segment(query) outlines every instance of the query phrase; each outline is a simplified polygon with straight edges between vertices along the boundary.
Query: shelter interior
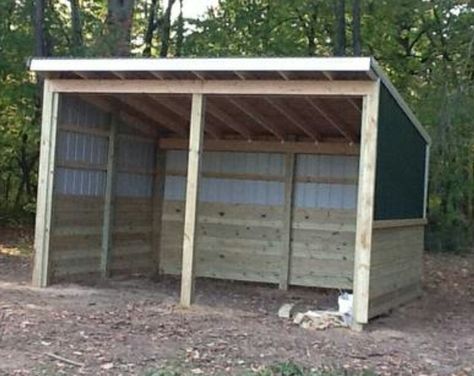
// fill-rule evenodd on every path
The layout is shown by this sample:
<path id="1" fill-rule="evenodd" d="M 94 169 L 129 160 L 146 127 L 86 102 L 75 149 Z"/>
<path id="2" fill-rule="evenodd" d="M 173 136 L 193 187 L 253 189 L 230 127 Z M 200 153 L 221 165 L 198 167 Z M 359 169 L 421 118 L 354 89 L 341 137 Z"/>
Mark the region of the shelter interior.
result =
<path id="1" fill-rule="evenodd" d="M 391 133 L 380 130 L 379 143 L 361 130 L 377 123 L 377 112 L 371 122 L 369 110 L 376 112 L 383 104 L 380 86 L 371 102 L 357 91 L 321 94 L 275 87 L 272 92 L 257 94 L 266 82 L 301 83 L 303 87 L 329 82 L 365 83 L 373 81 L 373 72 L 207 71 L 114 71 L 75 71 L 49 72 L 47 79 L 64 83 L 65 90 L 59 90 L 56 101 L 45 102 L 44 113 L 52 109 L 53 115 L 43 121 L 43 128 L 55 123 L 50 138 L 52 165 L 51 213 L 49 238 L 45 241 L 37 227 L 37 243 L 48 244 L 48 257 L 35 262 L 37 285 L 59 281 L 128 274 L 180 274 L 191 277 L 182 284 L 192 283 L 194 276 L 274 283 L 285 289 L 290 285 L 310 286 L 354 290 L 359 301 L 366 300 L 365 312 L 355 314 L 358 323 L 366 323 L 368 319 L 419 294 L 424 215 L 423 200 L 426 183 L 426 154 L 425 142 L 406 116 L 403 120 L 413 131 L 414 149 L 421 149 L 421 154 L 412 153 L 414 169 L 402 169 L 397 162 L 385 172 L 400 178 L 401 188 L 384 204 L 384 192 L 391 179 L 383 179 L 375 185 L 375 154 L 382 154 L 381 161 L 398 159 L 397 150 L 406 140 L 393 138 L 386 157 L 378 148 Z M 121 93 L 121 83 L 130 80 L 145 86 L 150 82 L 166 86 L 171 82 L 218 82 L 214 91 L 205 94 L 183 93 L 171 84 L 167 93 L 147 92 L 146 88 Z M 228 93 L 220 84 L 235 85 L 239 82 L 250 83 L 247 93 Z M 416 183 L 408 194 L 415 196 L 413 204 L 394 197 L 405 195 L 403 185 L 410 179 Z M 86 81 L 95 82 L 111 90 L 76 90 Z M 366 189 L 361 190 L 360 181 L 367 185 L 367 171 L 372 171 L 372 190 L 365 199 Z M 368 238 L 369 259 L 357 251 L 357 242 L 363 245 Z M 365 277 L 358 276 L 358 269 L 371 270 Z M 361 223 L 368 223 L 369 233 L 363 233 Z M 192 297 L 192 285 L 189 289 L 188 303 Z M 191 260 L 186 252 L 191 243 Z"/>

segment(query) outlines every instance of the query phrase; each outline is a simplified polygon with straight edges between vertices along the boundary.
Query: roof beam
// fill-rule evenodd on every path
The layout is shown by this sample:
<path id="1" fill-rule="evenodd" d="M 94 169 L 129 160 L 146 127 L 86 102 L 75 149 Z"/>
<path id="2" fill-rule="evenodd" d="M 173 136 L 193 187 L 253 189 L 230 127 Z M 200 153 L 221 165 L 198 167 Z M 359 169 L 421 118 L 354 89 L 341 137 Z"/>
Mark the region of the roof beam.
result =
<path id="1" fill-rule="evenodd" d="M 241 111 L 251 118 L 261 126 L 267 130 L 282 141 L 285 141 L 285 137 L 283 133 L 273 124 L 268 123 L 267 119 L 263 118 L 260 113 L 250 108 L 240 100 L 230 97 L 225 98 L 235 106 Z"/>
<path id="2" fill-rule="evenodd" d="M 174 114 L 178 116 L 182 119 L 188 124 L 190 120 L 190 114 L 189 109 L 184 109 L 179 105 L 169 98 L 161 97 L 156 97 L 148 94 L 148 98 L 154 102 L 174 113 Z M 204 131 L 213 137 L 217 139 L 222 138 L 222 133 L 220 129 L 214 125 L 208 122 L 206 122 Z M 206 100 L 206 110 L 208 106 L 208 102 Z"/>
<path id="3" fill-rule="evenodd" d="M 270 98 L 268 97 L 264 100 L 273 107 L 277 111 L 287 119 L 294 125 L 300 129 L 308 136 L 316 142 L 321 142 L 322 138 L 315 128 L 310 126 L 299 120 L 297 115 L 287 106 L 280 100 L 276 98 Z"/>
<path id="4" fill-rule="evenodd" d="M 300 95 L 343 96 L 363 96 L 368 94 L 375 83 L 370 81 L 332 81 L 296 80 L 287 81 L 279 80 L 208 80 L 204 81 L 198 80 L 164 80 L 160 81 L 139 79 L 116 80 L 108 79 L 71 80 L 51 79 L 52 89 L 57 92 L 90 93 L 138 93 L 161 94 L 194 94 L 192 93 L 223 95 Z"/>
<path id="5" fill-rule="evenodd" d="M 249 142 L 245 140 L 226 139 L 222 140 L 204 140 L 204 151 L 227 151 L 244 152 L 283 153 L 292 152 L 304 154 L 346 155 L 359 155 L 359 145 L 340 142 L 323 142 L 316 144 L 313 142 L 291 141 L 287 141 L 283 143 L 278 141 L 256 140 Z M 167 150 L 187 150 L 189 145 L 189 141 L 185 139 L 175 138 L 160 138 L 159 143 L 159 148 Z"/>
<path id="6" fill-rule="evenodd" d="M 81 99 L 107 112 L 113 112 L 118 110 L 119 118 L 130 126 L 138 130 L 145 135 L 155 137 L 159 135 L 159 133 L 156 128 L 149 125 L 150 123 L 144 121 L 131 113 L 127 112 L 128 108 L 120 105 L 119 107 L 114 100 L 107 99 L 103 97 L 94 96 L 80 95 Z"/>
<path id="7" fill-rule="evenodd" d="M 116 77 L 122 80 L 123 80 L 127 79 L 126 75 L 122 72 L 118 72 L 112 71 L 111 73 Z"/>
<path id="8" fill-rule="evenodd" d="M 203 75 L 198 72 L 194 71 L 190 72 L 196 77 L 201 80 L 206 80 L 206 79 Z"/>
<path id="9" fill-rule="evenodd" d="M 207 104 L 207 111 L 215 118 L 216 118 L 248 140 L 251 140 L 253 136 L 251 132 L 245 127 L 229 115 L 208 101 Z"/>
<path id="10" fill-rule="evenodd" d="M 349 142 L 354 143 L 357 141 L 357 137 L 345 126 L 340 124 L 331 117 L 326 111 L 321 108 L 320 104 L 315 103 L 314 99 L 307 97 L 305 97 L 306 102 L 315 110 L 328 121 L 328 123 L 340 132 Z"/>
<path id="11" fill-rule="evenodd" d="M 288 81 L 290 80 L 289 76 L 284 72 L 280 71 L 276 72 L 285 80 Z"/>
<path id="12" fill-rule="evenodd" d="M 154 77 L 160 80 L 164 80 L 165 79 L 164 77 L 161 73 L 153 71 L 148 72 Z"/>
<path id="13" fill-rule="evenodd" d="M 187 132 L 186 128 L 181 125 L 177 124 L 175 120 L 170 118 L 154 108 L 146 105 L 143 100 L 138 98 L 129 96 L 125 97 L 118 97 L 117 95 L 116 99 L 122 103 L 127 105 L 144 114 L 148 118 L 152 120 L 155 124 L 159 124 L 159 126 L 166 128 L 180 135 L 185 137 L 187 136 Z"/>

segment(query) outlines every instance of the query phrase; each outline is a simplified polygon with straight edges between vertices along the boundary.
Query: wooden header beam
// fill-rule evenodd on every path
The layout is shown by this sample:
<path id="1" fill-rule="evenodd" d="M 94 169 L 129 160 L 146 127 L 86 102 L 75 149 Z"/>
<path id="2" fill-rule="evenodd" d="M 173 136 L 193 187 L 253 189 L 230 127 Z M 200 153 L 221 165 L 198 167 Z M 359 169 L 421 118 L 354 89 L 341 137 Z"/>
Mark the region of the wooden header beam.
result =
<path id="1" fill-rule="evenodd" d="M 112 79 L 108 80 L 100 79 L 77 80 L 71 79 L 52 79 L 51 84 L 52 90 L 56 92 L 109 94 L 118 93 L 175 94 L 205 94 L 228 95 L 303 95 L 346 96 L 367 96 L 374 82 L 369 81 L 316 81 L 312 80 L 290 81 L 270 80 L 266 81 L 260 80 L 231 80 L 213 81 L 191 80 L 142 80 L 138 79 L 118 80 Z"/>
<path id="2" fill-rule="evenodd" d="M 341 143 L 334 142 L 334 143 L 324 142 L 320 143 L 289 141 L 282 142 L 274 141 L 256 141 L 234 140 L 204 140 L 204 151 L 211 151 L 251 152 L 278 153 L 285 153 L 292 152 L 300 154 L 314 154 L 337 155 L 359 155 L 359 145 L 355 144 Z M 161 138 L 159 141 L 160 148 L 166 150 L 188 150 L 189 141 L 187 139 L 171 138 Z"/>

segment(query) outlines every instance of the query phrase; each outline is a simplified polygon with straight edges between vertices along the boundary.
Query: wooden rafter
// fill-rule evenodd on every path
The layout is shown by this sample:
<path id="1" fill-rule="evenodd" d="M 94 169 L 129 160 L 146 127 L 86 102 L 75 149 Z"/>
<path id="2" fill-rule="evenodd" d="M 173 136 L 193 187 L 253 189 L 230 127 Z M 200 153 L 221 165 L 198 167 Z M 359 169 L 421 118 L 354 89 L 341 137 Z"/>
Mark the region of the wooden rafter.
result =
<path id="1" fill-rule="evenodd" d="M 316 102 L 314 98 L 305 97 L 306 102 L 308 103 L 311 108 L 315 110 L 328 121 L 328 123 L 340 132 L 346 139 L 352 143 L 356 142 L 357 138 L 350 129 L 347 129 L 346 125 L 341 124 L 334 120 L 332 116 L 328 114 L 325 110 L 322 109 L 320 104 Z"/>
<path id="2" fill-rule="evenodd" d="M 266 97 L 265 100 L 270 105 L 290 122 L 294 125 L 300 129 L 308 136 L 316 142 L 321 142 L 322 138 L 318 131 L 313 127 L 299 120 L 297 114 L 286 105 L 282 102 L 284 101 L 274 98 Z"/>
<path id="3" fill-rule="evenodd" d="M 201 73 L 194 71 L 190 72 L 199 79 L 202 80 L 206 80 L 206 79 Z"/>
<path id="4" fill-rule="evenodd" d="M 131 109 L 127 106 L 118 105 L 116 99 L 108 99 L 104 97 L 95 96 L 93 97 L 85 95 L 78 96 L 83 100 L 107 112 L 118 112 L 119 118 L 125 122 L 145 135 L 155 137 L 158 135 L 157 127 L 162 127 L 156 123 L 154 126 L 150 126 L 150 122 L 149 119 L 143 119 L 143 117 L 138 115 L 136 110 Z"/>
<path id="5" fill-rule="evenodd" d="M 268 120 L 261 116 L 261 114 L 255 111 L 245 104 L 240 100 L 230 97 L 225 98 L 235 106 L 241 111 L 251 118 L 261 126 L 270 132 L 282 141 L 285 141 L 285 137 L 281 130 L 277 128 L 274 124 L 269 123 Z"/>
<path id="6" fill-rule="evenodd" d="M 164 80 L 164 76 L 160 73 L 158 72 L 150 71 L 149 73 L 155 78 L 159 79 L 160 80 Z"/>
<path id="7" fill-rule="evenodd" d="M 159 97 L 148 95 L 149 99 L 172 112 L 176 115 L 182 119 L 188 124 L 190 120 L 189 112 L 185 109 L 184 109 L 174 101 L 168 97 Z M 222 138 L 222 131 L 217 127 L 213 124 L 206 122 L 205 127 L 205 132 L 211 136 L 216 139 Z"/>
<path id="8" fill-rule="evenodd" d="M 229 115 L 208 101 L 207 104 L 207 109 L 208 113 L 222 122 L 227 126 L 232 129 L 238 133 L 242 136 L 249 140 L 251 140 L 253 136 L 251 132 L 245 127 Z"/>
<path id="9" fill-rule="evenodd" d="M 143 100 L 133 96 L 125 96 L 121 97 L 115 97 L 123 103 L 134 108 L 162 126 L 182 136 L 187 136 L 187 132 L 186 127 L 181 124 L 177 123 L 176 120 L 170 118 L 166 115 L 152 106 L 147 105 Z"/>

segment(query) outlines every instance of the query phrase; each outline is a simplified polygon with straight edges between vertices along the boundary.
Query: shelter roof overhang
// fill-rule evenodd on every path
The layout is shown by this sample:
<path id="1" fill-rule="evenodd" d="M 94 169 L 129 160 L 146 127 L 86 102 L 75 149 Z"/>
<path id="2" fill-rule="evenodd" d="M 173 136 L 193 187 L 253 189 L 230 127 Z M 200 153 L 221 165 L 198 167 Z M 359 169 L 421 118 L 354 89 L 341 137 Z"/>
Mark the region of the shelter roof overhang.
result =
<path id="1" fill-rule="evenodd" d="M 301 83 L 311 81 L 379 81 L 384 85 L 425 140 L 430 143 L 429 136 L 409 107 L 374 59 L 370 57 L 290 57 L 286 58 L 135 58 L 32 58 L 29 62 L 30 70 L 50 79 L 89 80 L 110 80 L 110 85 L 117 80 L 136 80 L 142 82 L 149 80 L 178 81 L 194 82 L 196 88 L 198 83 L 204 81 L 209 82 L 226 80 L 231 81 L 275 81 Z M 345 117 L 347 123 L 356 122 L 357 113 L 361 112 L 361 102 L 349 95 L 341 99 L 347 106 Z M 327 123 L 336 122 L 330 120 L 323 114 L 336 115 L 340 106 L 324 99 L 315 105 L 321 110 L 317 119 Z M 356 128 L 349 124 L 349 129 L 352 127 L 352 134 L 342 135 L 352 143 L 358 136 Z M 246 107 L 245 103 L 240 106 L 236 103 L 227 103 L 241 110 Z M 298 105 L 296 104 L 289 111 L 298 112 Z M 266 103 L 271 107 L 275 108 L 275 103 Z M 299 119 L 295 122 L 303 123 L 305 119 Z M 313 104 L 306 102 L 310 107 L 314 108 Z M 250 119 L 258 123 L 258 119 Z M 248 118 L 253 117 L 247 113 Z"/>

